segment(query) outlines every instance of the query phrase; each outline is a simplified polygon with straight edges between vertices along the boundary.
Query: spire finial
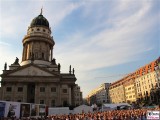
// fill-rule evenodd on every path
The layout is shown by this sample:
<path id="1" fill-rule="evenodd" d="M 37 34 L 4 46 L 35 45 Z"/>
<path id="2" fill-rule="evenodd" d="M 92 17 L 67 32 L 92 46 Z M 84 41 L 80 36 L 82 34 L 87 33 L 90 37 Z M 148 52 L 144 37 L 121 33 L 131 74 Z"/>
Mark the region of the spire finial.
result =
<path id="1" fill-rule="evenodd" d="M 43 6 L 42 6 L 40 15 L 42 15 L 43 10 Z"/>

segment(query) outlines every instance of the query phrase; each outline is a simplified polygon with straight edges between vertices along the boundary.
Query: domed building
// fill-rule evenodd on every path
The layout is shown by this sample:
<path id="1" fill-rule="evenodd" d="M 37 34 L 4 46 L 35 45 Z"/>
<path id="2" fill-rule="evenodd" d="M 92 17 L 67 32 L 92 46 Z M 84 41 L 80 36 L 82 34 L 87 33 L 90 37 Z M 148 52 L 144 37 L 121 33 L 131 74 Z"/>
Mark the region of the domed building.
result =
<path id="1" fill-rule="evenodd" d="M 77 88 L 76 79 L 74 72 L 74 68 L 69 67 L 69 73 L 61 73 L 61 66 L 59 62 L 58 65 L 53 57 L 53 48 L 55 44 L 53 37 L 51 35 L 51 29 L 48 20 L 43 16 L 41 11 L 40 15 L 39 15 L 32 20 L 30 26 L 29 26 L 26 34 L 22 41 L 23 45 L 22 60 L 20 64 L 17 57 L 14 63 L 9 66 L 9 70 L 7 70 L 7 63 L 5 63 L 3 72 L 1 75 L 1 86 L 0 90 L 1 93 L 0 100 L 11 101 L 25 102 L 30 103 L 45 104 L 50 107 L 57 106 L 64 106 L 73 105 L 73 106 L 77 105 L 77 100 L 79 100 L 78 104 L 82 104 L 82 92 L 74 89 Z M 79 97 L 77 99 L 77 93 Z"/>

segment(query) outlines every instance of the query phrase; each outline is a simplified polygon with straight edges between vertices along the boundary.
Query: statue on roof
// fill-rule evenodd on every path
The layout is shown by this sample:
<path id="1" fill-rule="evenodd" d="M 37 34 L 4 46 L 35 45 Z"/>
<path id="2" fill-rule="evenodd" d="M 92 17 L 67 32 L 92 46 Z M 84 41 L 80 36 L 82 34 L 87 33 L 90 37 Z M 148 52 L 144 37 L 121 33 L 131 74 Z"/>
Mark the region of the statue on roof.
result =
<path id="1" fill-rule="evenodd" d="M 53 65 L 56 65 L 56 59 L 54 57 L 51 62 Z"/>
<path id="2" fill-rule="evenodd" d="M 58 71 L 60 71 L 61 66 L 59 62 L 58 65 Z"/>
<path id="3" fill-rule="evenodd" d="M 73 67 L 73 75 L 75 71 Z"/>
<path id="4" fill-rule="evenodd" d="M 4 70 L 7 70 L 7 63 L 5 61 Z"/>
<path id="5" fill-rule="evenodd" d="M 16 57 L 14 64 L 19 64 L 19 59 Z"/>
<path id="6" fill-rule="evenodd" d="M 71 64 L 69 68 L 69 72 L 71 75 Z"/>

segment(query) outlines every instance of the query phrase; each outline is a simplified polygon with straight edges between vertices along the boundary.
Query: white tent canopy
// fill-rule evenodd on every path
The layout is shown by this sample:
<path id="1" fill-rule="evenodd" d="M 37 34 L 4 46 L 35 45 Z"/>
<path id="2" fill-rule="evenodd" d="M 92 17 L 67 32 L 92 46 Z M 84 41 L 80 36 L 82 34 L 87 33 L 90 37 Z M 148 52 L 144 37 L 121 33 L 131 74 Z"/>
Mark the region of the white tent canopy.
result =
<path id="1" fill-rule="evenodd" d="M 103 104 L 102 107 L 102 111 L 107 110 L 113 110 L 117 109 L 117 106 L 132 106 L 130 104 L 126 103 L 118 103 L 116 104 Z"/>
<path id="2" fill-rule="evenodd" d="M 48 108 L 48 115 L 63 115 L 64 114 L 68 115 L 70 111 L 69 108 L 70 107 L 51 107 L 53 108 Z"/>
<path id="3" fill-rule="evenodd" d="M 74 114 L 80 113 L 85 112 L 83 113 L 93 112 L 93 108 L 89 106 L 85 105 L 81 105 L 75 108 L 74 109 Z"/>

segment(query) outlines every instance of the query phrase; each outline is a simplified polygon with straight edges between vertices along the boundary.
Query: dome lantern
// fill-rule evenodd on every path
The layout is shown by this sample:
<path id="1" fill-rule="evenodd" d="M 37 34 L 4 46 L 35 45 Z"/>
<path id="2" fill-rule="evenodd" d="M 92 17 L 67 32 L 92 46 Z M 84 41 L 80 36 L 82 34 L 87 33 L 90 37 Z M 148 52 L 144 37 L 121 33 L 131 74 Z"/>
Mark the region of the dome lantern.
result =
<path id="1" fill-rule="evenodd" d="M 49 23 L 47 19 L 42 15 L 42 8 L 40 14 L 41 15 L 39 15 L 33 19 L 30 25 L 30 27 L 42 26 L 45 27 L 49 28 Z"/>

